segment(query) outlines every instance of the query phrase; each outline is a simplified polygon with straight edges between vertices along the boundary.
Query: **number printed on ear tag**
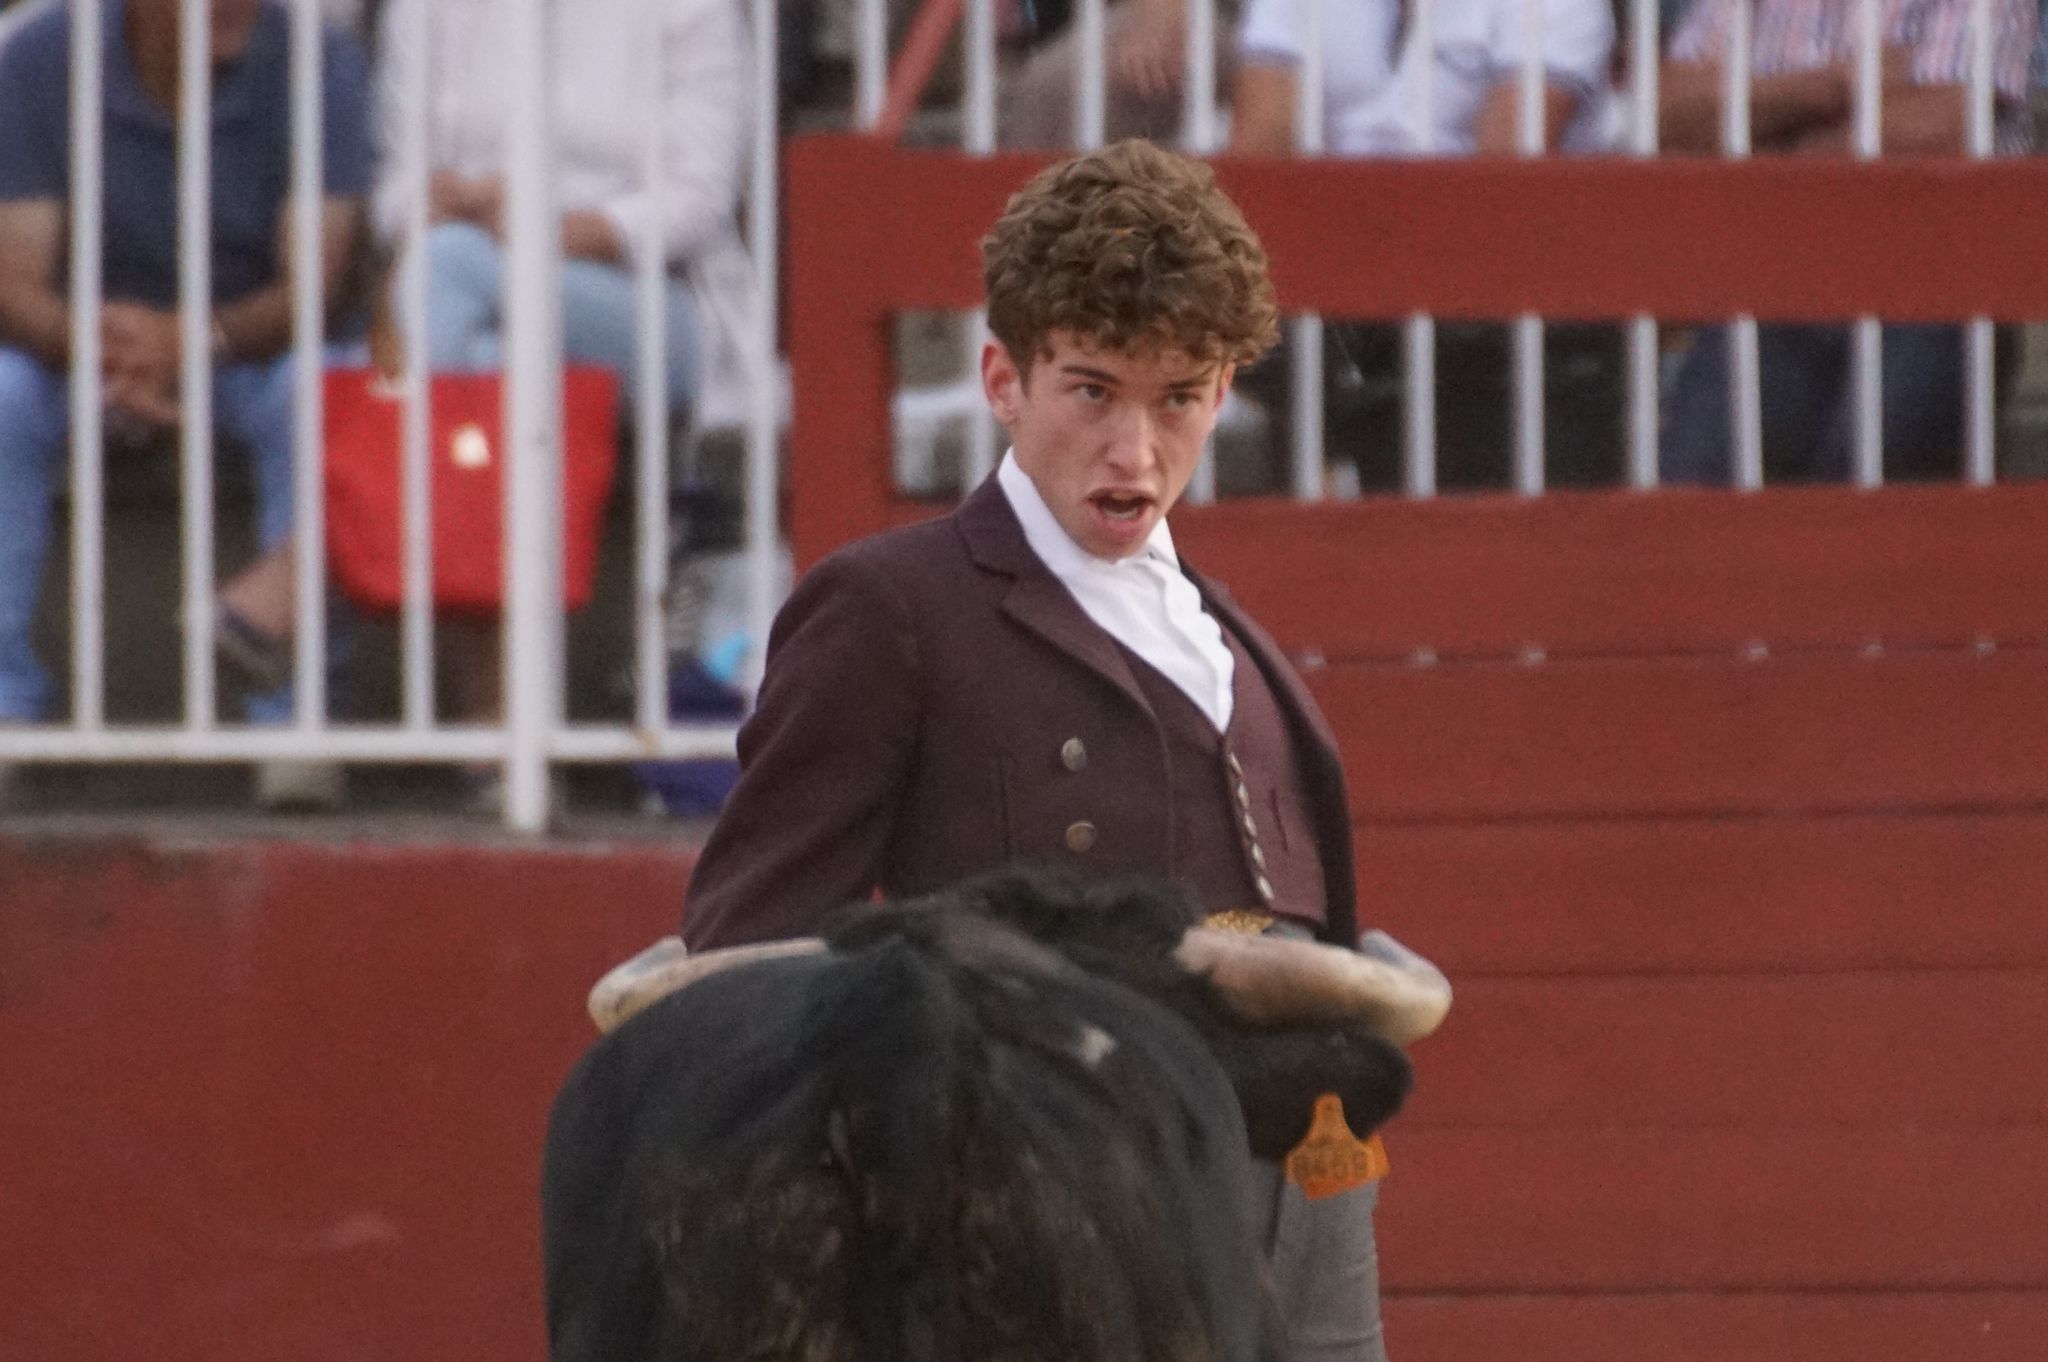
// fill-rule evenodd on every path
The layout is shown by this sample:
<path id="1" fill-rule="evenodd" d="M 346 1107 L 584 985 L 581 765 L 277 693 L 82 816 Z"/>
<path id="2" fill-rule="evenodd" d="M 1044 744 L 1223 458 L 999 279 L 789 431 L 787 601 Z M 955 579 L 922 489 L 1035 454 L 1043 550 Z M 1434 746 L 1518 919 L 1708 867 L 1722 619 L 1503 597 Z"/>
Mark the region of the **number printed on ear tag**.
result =
<path id="1" fill-rule="evenodd" d="M 1348 1128 L 1340 1097 L 1328 1092 L 1317 1099 L 1311 1126 L 1301 1143 L 1287 1156 L 1284 1166 L 1287 1180 L 1300 1186 L 1309 1200 L 1332 1197 L 1379 1179 L 1389 1171 L 1389 1163 L 1378 1135 L 1362 1141 Z"/>

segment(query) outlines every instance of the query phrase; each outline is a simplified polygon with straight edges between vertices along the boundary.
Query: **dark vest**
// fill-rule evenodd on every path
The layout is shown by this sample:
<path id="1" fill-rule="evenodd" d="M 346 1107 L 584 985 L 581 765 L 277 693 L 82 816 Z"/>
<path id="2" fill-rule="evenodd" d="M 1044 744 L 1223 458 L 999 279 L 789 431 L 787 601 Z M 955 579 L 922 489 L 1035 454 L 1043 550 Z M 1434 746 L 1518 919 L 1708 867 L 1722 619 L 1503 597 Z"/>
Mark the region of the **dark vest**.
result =
<path id="1" fill-rule="evenodd" d="M 1205 914 L 1225 909 L 1259 908 L 1316 925 L 1326 919 L 1325 881 L 1310 821 L 1300 763 L 1283 714 L 1257 665 L 1227 628 L 1221 632 L 1233 655 L 1233 711 L 1228 731 L 1220 735 L 1206 714 L 1164 675 L 1119 643 L 1166 736 L 1172 814 L 1170 872 Z"/>

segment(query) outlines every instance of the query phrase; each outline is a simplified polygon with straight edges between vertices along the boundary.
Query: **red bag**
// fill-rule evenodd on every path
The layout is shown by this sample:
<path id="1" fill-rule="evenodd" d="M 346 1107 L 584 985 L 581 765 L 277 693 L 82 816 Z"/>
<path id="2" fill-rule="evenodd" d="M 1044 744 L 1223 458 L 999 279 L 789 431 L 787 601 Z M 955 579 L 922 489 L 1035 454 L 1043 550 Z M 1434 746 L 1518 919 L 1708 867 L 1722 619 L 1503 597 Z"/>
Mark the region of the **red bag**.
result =
<path id="1" fill-rule="evenodd" d="M 370 369 L 336 369 L 325 375 L 326 533 L 330 570 L 352 602 L 369 609 L 396 609 L 403 601 L 402 423 L 405 406 L 401 393 Z M 503 606 L 502 377 L 495 373 L 433 375 L 428 450 L 431 468 L 432 596 L 437 606 L 497 610 Z M 618 383 L 612 371 L 592 366 L 569 366 L 563 379 L 565 602 L 571 610 L 586 604 L 593 593 L 601 526 L 617 456 Z"/>

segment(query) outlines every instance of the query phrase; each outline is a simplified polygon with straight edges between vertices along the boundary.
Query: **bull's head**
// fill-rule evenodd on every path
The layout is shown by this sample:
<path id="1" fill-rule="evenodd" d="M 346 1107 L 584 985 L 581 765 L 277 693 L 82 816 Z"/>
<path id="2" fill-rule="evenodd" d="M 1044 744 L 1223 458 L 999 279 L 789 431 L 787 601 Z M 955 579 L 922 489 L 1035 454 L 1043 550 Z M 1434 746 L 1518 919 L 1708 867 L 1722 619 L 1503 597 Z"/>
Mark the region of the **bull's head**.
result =
<path id="1" fill-rule="evenodd" d="M 1355 951 L 1302 939 L 1185 925 L 1191 914 L 1179 893 L 1163 882 L 1139 879 L 1089 886 L 1039 874 L 1003 872 L 963 883 L 929 900 L 855 908 L 819 937 L 690 953 L 678 938 L 665 939 L 611 971 L 593 988 L 588 1006 L 600 1029 L 608 1032 L 661 998 L 704 978 L 761 962 L 856 948 L 892 934 L 960 933 L 965 917 L 984 917 L 1022 934 L 1089 972 L 1137 990 L 1183 1015 L 1205 1037 L 1238 1095 L 1253 1153 L 1280 1160 L 1303 1138 L 1320 1093 L 1336 1093 L 1355 1133 L 1363 1134 L 1392 1116 L 1407 1094 L 1411 1073 L 1397 1050 L 1432 1033 L 1448 1012 L 1452 992 L 1441 970 L 1381 932 L 1369 933 Z"/>

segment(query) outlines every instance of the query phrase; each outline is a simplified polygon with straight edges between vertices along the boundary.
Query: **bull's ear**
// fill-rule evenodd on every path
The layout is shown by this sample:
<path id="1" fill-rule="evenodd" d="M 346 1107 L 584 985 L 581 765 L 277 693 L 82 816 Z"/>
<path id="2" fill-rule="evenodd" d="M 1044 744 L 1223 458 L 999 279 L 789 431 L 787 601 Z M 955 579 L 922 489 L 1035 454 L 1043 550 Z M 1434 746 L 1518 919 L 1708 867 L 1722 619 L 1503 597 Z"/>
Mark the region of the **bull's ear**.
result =
<path id="1" fill-rule="evenodd" d="M 1408 1045 L 1434 1031 L 1449 1011 L 1452 993 L 1447 978 L 1431 963 L 1379 931 L 1367 934 L 1358 952 L 1309 941 L 1199 928 L 1188 930 L 1174 956 L 1185 967 L 1208 978 L 1235 1014 L 1255 1025 L 1310 1024 L 1324 1022 L 1361 1022 L 1396 1045 Z"/>
<path id="2" fill-rule="evenodd" d="M 827 949 L 822 939 L 805 938 L 720 949 L 692 955 L 678 936 L 665 937 L 607 972 L 593 987 L 587 999 L 588 1010 L 601 1033 L 609 1033 L 632 1016 L 663 997 L 705 977 L 733 967 L 758 961 L 819 953 Z"/>

